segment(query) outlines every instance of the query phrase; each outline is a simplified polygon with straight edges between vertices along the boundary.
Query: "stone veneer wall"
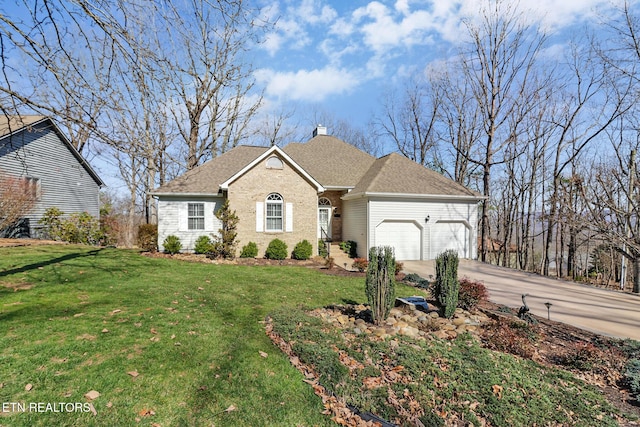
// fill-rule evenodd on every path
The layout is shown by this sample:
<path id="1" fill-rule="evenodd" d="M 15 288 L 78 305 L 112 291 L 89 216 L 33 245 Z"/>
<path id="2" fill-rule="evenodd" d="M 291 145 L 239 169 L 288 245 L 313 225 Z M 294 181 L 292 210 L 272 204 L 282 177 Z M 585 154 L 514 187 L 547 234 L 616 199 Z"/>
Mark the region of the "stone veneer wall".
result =
<path id="1" fill-rule="evenodd" d="M 318 195 L 315 187 L 282 159 L 284 164 L 283 169 L 273 169 L 267 168 L 265 159 L 235 181 L 229 186 L 228 195 L 231 209 L 236 211 L 239 218 L 238 229 L 238 238 L 237 255 L 239 255 L 242 247 L 252 240 L 258 247 L 258 257 L 263 257 L 266 249 L 270 241 L 276 238 L 283 240 L 287 245 L 289 256 L 298 242 L 306 239 L 313 245 L 313 255 L 317 255 L 317 211 Z M 265 202 L 263 216 L 266 212 L 266 197 L 272 193 L 279 193 L 283 198 L 283 211 L 285 210 L 287 203 L 293 203 L 293 232 L 256 232 L 256 202 Z M 286 223 L 286 212 L 282 212 Z"/>

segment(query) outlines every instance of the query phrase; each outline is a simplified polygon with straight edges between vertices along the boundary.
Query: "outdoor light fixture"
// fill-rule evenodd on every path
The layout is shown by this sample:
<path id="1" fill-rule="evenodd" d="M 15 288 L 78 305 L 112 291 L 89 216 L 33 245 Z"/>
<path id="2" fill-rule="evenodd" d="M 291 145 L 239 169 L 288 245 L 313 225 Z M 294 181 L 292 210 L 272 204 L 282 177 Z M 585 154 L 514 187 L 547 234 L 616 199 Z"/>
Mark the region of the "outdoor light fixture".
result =
<path id="1" fill-rule="evenodd" d="M 428 214 L 425 218 L 425 223 L 428 223 L 430 219 L 430 217 Z"/>
<path id="2" fill-rule="evenodd" d="M 546 302 L 545 305 L 547 307 L 548 313 L 548 320 L 550 320 L 550 308 L 552 305 L 552 303 L 548 302 Z"/>

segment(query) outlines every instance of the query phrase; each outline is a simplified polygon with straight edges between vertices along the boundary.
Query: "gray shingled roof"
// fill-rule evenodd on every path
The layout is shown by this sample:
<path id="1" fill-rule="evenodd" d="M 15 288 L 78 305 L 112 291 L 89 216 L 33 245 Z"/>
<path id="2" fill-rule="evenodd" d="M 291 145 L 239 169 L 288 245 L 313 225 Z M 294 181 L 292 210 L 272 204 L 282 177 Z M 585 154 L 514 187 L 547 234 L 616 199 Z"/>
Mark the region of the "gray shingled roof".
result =
<path id="1" fill-rule="evenodd" d="M 0 114 L 0 138 L 15 132 L 23 128 L 43 120 L 48 117 L 41 115 L 30 115 L 12 116 L 8 116 Z"/>
<path id="2" fill-rule="evenodd" d="M 335 137 L 326 135 L 318 135 L 305 143 L 291 143 L 284 147 L 283 151 L 288 155 L 302 168 L 325 187 L 354 187 L 376 161 L 374 157 Z"/>
<path id="3" fill-rule="evenodd" d="M 350 193 L 354 195 L 364 193 L 389 193 L 456 196 L 481 197 L 478 193 L 468 189 L 452 180 L 409 159 L 396 153 L 392 153 L 376 160 L 375 162 Z"/>
<path id="4" fill-rule="evenodd" d="M 187 194 L 217 194 L 219 190 L 220 185 L 230 178 L 265 152 L 271 147 L 244 146 L 238 146 L 233 149 L 219 156 L 212 159 L 180 176 L 154 191 L 154 194 L 164 194 L 168 193 Z"/>

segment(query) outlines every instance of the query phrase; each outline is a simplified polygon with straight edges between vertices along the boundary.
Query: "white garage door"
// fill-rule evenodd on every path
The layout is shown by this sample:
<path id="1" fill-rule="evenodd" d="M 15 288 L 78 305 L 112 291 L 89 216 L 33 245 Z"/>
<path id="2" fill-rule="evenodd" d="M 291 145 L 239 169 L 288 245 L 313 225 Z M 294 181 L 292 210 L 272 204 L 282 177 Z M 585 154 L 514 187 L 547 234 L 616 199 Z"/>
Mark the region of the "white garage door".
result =
<path id="1" fill-rule="evenodd" d="M 460 258 L 468 258 L 469 240 L 469 231 L 463 222 L 439 222 L 432 225 L 430 245 L 430 258 L 435 259 L 437 255 L 447 250 L 455 250 L 458 254 Z"/>
<path id="2" fill-rule="evenodd" d="M 421 230 L 415 222 L 399 221 L 384 221 L 377 226 L 375 232 L 375 246 L 390 246 L 394 247 L 395 257 L 398 260 L 421 260 Z"/>

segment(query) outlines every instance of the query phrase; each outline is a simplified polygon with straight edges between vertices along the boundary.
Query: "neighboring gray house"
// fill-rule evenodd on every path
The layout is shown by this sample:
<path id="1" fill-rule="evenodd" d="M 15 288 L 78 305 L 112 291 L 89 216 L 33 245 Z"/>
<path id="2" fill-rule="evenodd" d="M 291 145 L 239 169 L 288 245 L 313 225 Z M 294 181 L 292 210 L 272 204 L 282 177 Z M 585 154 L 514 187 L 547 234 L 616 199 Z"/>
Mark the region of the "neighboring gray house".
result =
<path id="1" fill-rule="evenodd" d="M 256 242 L 262 256 L 270 240 L 277 238 L 285 241 L 291 251 L 300 240 L 306 239 L 317 249 L 318 239 L 329 238 L 334 241 L 356 240 L 359 256 L 366 257 L 371 246 L 393 245 L 397 260 L 433 259 L 445 249 L 453 249 L 463 258 L 477 258 L 477 206 L 482 196 L 431 170 L 395 153 L 377 159 L 337 138 L 327 135 L 325 127 L 317 127 L 311 140 L 306 143 L 291 143 L 283 148 L 239 146 L 186 173 L 156 190 L 153 195 L 158 198 L 159 236 L 160 246 L 168 234 L 178 235 L 186 250 L 192 250 L 196 239 L 202 235 L 216 234 L 221 225 L 213 213 L 227 198 L 239 217 L 237 232 L 240 248 L 251 241 Z"/>
<path id="2" fill-rule="evenodd" d="M 1 231 L 5 236 L 18 237 L 38 237 L 38 222 L 47 208 L 56 207 L 66 213 L 86 212 L 95 217 L 99 217 L 99 191 L 103 183 L 96 173 L 72 145 L 50 118 L 32 115 L 10 117 L 0 116 L 0 173 L 27 180 L 36 194 L 37 204 L 15 229 Z"/>

